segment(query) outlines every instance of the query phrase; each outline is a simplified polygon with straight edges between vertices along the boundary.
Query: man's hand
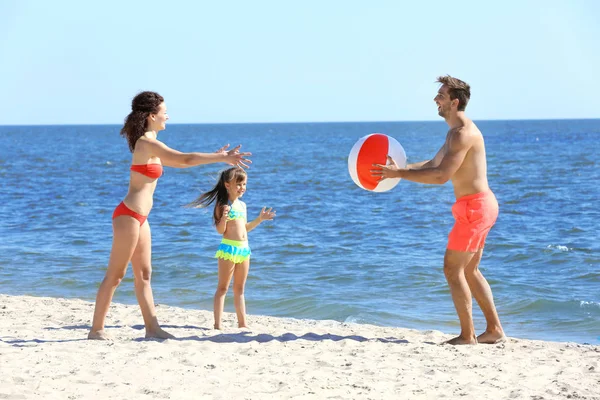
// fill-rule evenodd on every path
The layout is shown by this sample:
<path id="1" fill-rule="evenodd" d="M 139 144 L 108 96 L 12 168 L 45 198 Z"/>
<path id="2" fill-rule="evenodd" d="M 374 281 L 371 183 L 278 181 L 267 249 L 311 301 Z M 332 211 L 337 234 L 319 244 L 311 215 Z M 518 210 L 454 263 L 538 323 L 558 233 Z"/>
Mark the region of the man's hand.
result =
<path id="1" fill-rule="evenodd" d="M 373 164 L 377 169 L 370 170 L 371 176 L 380 178 L 379 181 L 390 178 L 401 178 L 401 173 L 403 170 L 398 167 L 397 163 L 393 160 L 391 156 L 387 155 L 387 161 L 388 161 L 387 165 Z"/>

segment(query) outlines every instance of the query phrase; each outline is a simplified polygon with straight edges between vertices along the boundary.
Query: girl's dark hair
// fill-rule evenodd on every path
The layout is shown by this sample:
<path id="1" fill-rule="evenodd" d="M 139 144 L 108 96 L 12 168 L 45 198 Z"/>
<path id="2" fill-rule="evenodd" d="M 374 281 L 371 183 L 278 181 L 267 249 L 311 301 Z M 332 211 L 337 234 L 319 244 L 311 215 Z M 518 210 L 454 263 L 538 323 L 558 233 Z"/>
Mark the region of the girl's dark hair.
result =
<path id="1" fill-rule="evenodd" d="M 132 110 L 126 118 L 124 125 L 120 132 L 121 136 L 126 137 L 131 152 L 135 150 L 135 145 L 138 139 L 145 134 L 147 127 L 147 119 L 149 115 L 158 113 L 160 104 L 164 102 L 164 98 L 156 92 L 145 91 L 136 95 L 132 101 Z"/>
<path id="2" fill-rule="evenodd" d="M 235 180 L 236 183 L 243 182 L 247 177 L 246 171 L 239 167 L 232 167 L 221 172 L 217 184 L 209 191 L 204 193 L 191 203 L 187 205 L 188 207 L 199 208 L 206 208 L 214 202 L 215 204 L 213 214 L 214 223 L 217 224 L 221 216 L 216 213 L 223 205 L 228 205 L 228 194 L 225 183 Z"/>

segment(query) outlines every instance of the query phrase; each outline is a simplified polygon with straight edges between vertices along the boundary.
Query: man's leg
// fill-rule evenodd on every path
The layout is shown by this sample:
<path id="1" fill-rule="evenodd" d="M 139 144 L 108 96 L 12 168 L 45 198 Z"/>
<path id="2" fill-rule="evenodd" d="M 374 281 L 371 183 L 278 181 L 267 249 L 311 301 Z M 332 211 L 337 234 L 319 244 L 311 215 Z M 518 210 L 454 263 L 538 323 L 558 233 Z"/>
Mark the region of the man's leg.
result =
<path id="1" fill-rule="evenodd" d="M 473 258 L 474 253 L 464 252 L 447 249 L 444 258 L 444 273 L 448 283 L 452 297 L 460 322 L 461 328 L 461 332 L 459 336 L 450 340 L 446 343 L 454 345 L 463 344 L 477 344 L 472 317 L 472 301 L 471 292 L 465 276 L 465 270 L 467 266 Z"/>
<path id="2" fill-rule="evenodd" d="M 479 343 L 492 344 L 503 341 L 505 337 L 495 306 L 491 289 L 486 279 L 480 271 L 478 267 L 482 257 L 483 249 L 480 249 L 473 257 L 465 269 L 465 276 L 469 287 L 484 315 L 487 323 L 486 331 L 477 338 Z"/>

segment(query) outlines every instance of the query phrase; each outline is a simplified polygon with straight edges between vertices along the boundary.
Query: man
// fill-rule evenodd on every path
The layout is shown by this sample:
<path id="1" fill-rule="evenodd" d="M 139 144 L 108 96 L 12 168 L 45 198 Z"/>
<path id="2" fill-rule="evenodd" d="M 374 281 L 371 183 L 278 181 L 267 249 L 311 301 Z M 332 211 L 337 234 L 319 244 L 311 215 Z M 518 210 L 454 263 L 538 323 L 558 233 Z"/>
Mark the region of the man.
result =
<path id="1" fill-rule="evenodd" d="M 441 86 L 434 100 L 438 107 L 438 114 L 444 118 L 449 127 L 445 142 L 433 159 L 409 165 L 403 170 L 388 155 L 388 166 L 376 164 L 371 174 L 382 179 L 391 178 L 400 178 L 426 184 L 443 184 L 451 179 L 453 185 L 456 201 L 452 208 L 455 224 L 449 235 L 444 261 L 444 271 L 461 325 L 461 332 L 459 336 L 448 341 L 449 345 L 486 343 L 491 344 L 503 341 L 505 337 L 494 303 L 490 286 L 478 268 L 481 259 L 486 236 L 498 217 L 498 204 L 488 185 L 486 156 L 483 136 L 475 124 L 463 113 L 470 98 L 470 85 L 448 75 L 437 79 Z M 472 296 L 474 296 L 486 319 L 487 325 L 486 331 L 477 337 L 475 333 L 472 317 Z"/>

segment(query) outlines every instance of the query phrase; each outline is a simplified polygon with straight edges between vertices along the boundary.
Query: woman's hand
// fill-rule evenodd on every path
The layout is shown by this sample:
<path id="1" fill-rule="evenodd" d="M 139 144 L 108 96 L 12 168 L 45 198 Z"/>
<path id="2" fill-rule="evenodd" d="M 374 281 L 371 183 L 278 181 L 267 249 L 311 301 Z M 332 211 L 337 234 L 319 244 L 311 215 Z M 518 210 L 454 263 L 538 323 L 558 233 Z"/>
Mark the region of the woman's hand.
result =
<path id="1" fill-rule="evenodd" d="M 245 157 L 253 155 L 249 152 L 238 152 L 242 145 L 239 145 L 234 148 L 230 150 L 226 150 L 229 148 L 229 144 L 227 144 L 215 152 L 221 154 L 224 158 L 224 162 L 230 165 L 235 165 L 241 168 L 249 168 L 249 164 L 253 163 Z"/>

